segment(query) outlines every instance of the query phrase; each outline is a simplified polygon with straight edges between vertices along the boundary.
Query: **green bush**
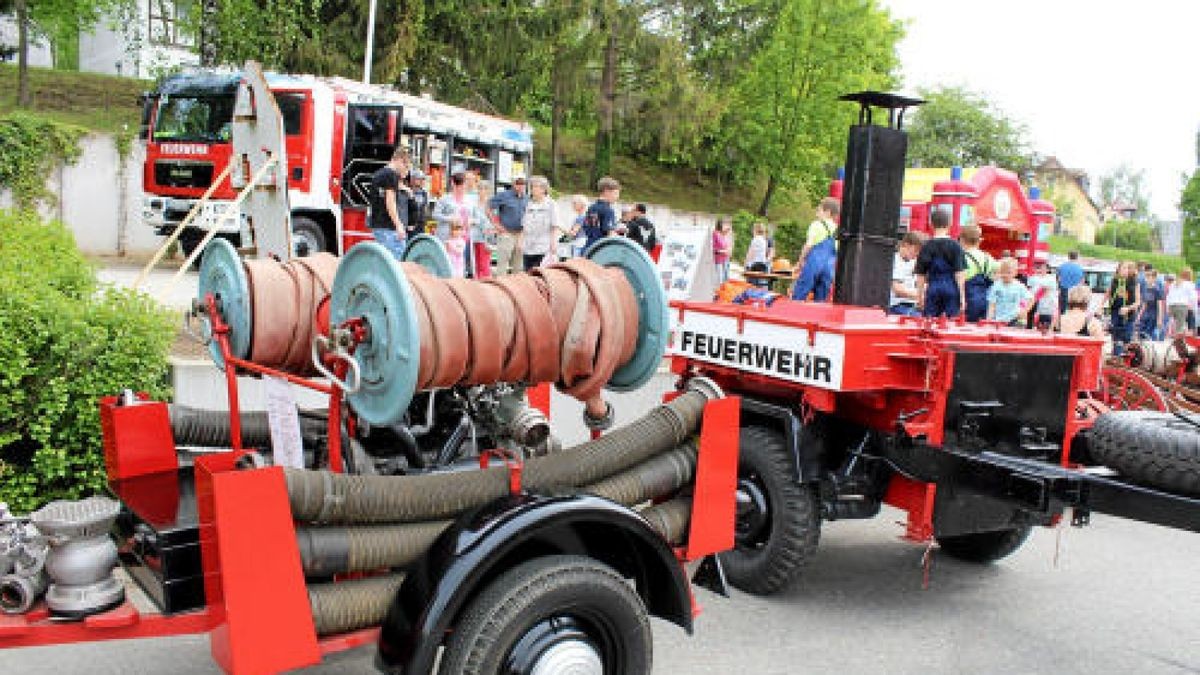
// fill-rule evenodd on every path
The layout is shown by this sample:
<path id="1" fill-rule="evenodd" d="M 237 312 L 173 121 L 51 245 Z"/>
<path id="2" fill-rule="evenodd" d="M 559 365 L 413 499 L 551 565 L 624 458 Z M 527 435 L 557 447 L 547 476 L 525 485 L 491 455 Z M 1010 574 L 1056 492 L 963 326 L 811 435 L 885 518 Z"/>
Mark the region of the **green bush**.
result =
<path id="1" fill-rule="evenodd" d="M 43 224 L 34 215 L 0 210 L 0 401 L 0 499 L 18 512 L 34 509 L 51 499 L 83 497 L 104 486 L 104 472 L 97 400 L 126 388 L 145 391 L 158 398 L 166 395 L 167 352 L 173 335 L 173 318 L 145 295 L 100 286 L 91 265 L 80 255 L 68 230 L 60 223 Z"/>
<path id="2" fill-rule="evenodd" d="M 1049 237 L 1049 248 L 1052 253 L 1064 255 L 1073 250 L 1078 251 L 1082 256 L 1117 262 L 1128 261 L 1139 261 L 1151 263 L 1156 270 L 1174 273 L 1179 272 L 1186 264 L 1183 258 L 1178 256 L 1134 250 L 1103 245 L 1079 243 L 1074 237 L 1058 235 Z"/>
<path id="3" fill-rule="evenodd" d="M 1156 235 L 1154 229 L 1150 223 L 1135 221 L 1120 221 L 1114 220 L 1104 224 L 1097 233 L 1095 239 L 1098 244 L 1111 246 L 1116 248 L 1144 252 L 1153 252 Z"/>
<path id="4" fill-rule="evenodd" d="M 773 221 L 743 210 L 733 215 L 733 225 L 735 236 L 733 261 L 744 262 L 746 251 L 752 238 L 752 227 L 755 222 L 765 222 L 773 226 L 773 236 L 775 248 L 775 257 L 785 257 L 794 263 L 801 250 L 809 223 L 809 219 L 789 219 Z"/>
<path id="5" fill-rule="evenodd" d="M 75 163 L 81 152 L 79 141 L 87 131 L 81 127 L 62 123 L 24 112 L 15 112 L 0 116 L 0 186 L 11 189 L 14 202 L 18 208 L 31 208 L 52 198 L 46 187 L 46 180 L 51 170 L 62 163 Z"/>

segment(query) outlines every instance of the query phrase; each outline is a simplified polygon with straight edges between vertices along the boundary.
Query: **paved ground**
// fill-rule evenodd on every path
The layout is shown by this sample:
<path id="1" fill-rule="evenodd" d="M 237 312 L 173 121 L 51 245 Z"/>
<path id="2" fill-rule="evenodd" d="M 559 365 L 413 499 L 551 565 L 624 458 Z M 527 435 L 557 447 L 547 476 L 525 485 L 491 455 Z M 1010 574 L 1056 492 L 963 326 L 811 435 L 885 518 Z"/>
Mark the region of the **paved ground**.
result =
<path id="1" fill-rule="evenodd" d="M 655 621 L 656 673 L 750 674 L 829 673 L 1200 673 L 1200 536 L 1103 517 L 1084 530 L 1037 531 L 1029 543 L 1010 558 L 993 566 L 966 565 L 935 553 L 930 588 L 922 591 L 921 547 L 899 541 L 901 513 L 887 511 L 872 521 L 827 524 L 818 554 L 798 586 L 778 597 L 763 599 L 736 593 L 729 600 L 698 590 L 703 610 L 692 638 L 673 625 Z M 206 638 L 194 637 L 0 652 L 0 673 L 31 675 L 169 673 L 184 675 L 217 673 L 208 658 Z M 336 657 L 304 673 L 333 674 L 370 672 L 370 648 Z M 652 404 L 667 378 L 660 378 L 653 388 L 618 398 L 618 414 L 626 420 Z M 571 438 L 581 437 L 575 402 L 556 398 L 555 419 L 572 427 Z"/>

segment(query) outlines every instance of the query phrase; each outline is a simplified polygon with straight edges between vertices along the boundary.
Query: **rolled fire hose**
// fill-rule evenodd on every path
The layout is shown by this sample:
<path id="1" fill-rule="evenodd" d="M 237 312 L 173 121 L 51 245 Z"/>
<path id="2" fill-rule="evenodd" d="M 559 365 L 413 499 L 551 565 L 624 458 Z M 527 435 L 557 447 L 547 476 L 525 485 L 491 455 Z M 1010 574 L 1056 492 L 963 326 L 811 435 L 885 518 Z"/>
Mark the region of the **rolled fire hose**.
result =
<path id="1" fill-rule="evenodd" d="M 289 498 L 294 520 L 313 523 L 364 523 L 409 522 L 444 519 L 504 496 L 509 490 L 508 468 L 497 467 L 468 473 L 447 473 L 410 476 L 363 476 L 297 469 L 285 470 Z M 529 490 L 548 491 L 592 483 L 628 469 L 680 444 L 698 430 L 705 403 L 720 393 L 695 387 L 670 402 L 659 406 L 642 418 L 604 436 L 553 455 L 533 458 L 524 463 L 522 482 Z"/>
<path id="2" fill-rule="evenodd" d="M 404 574 L 392 574 L 334 583 L 309 584 L 308 589 L 311 609 L 317 634 L 321 636 L 361 629 L 382 624 L 404 579 Z M 668 541 L 676 544 L 682 542 L 690 519 L 691 497 L 682 497 L 644 509 L 640 513 L 654 529 Z"/>
<path id="3" fill-rule="evenodd" d="M 428 522 L 382 525 L 306 527 L 297 527 L 297 538 L 303 569 L 307 576 L 329 576 L 340 573 L 404 567 L 412 563 L 425 553 L 441 533 L 453 523 L 449 519 Z M 630 507 L 671 493 L 690 482 L 695 471 L 696 451 L 692 440 L 679 447 L 650 459 L 631 469 L 583 488 L 580 492 L 596 495 Z M 664 536 L 675 531 L 671 528 L 662 528 Z"/>

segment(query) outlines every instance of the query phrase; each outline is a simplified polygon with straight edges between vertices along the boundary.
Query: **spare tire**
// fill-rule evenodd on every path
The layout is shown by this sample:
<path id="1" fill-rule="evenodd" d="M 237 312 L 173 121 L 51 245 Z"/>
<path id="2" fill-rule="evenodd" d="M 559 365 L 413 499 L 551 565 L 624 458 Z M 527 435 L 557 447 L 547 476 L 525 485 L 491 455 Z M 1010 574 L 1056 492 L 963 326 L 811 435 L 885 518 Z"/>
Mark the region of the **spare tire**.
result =
<path id="1" fill-rule="evenodd" d="M 1099 416 L 1092 430 L 1091 453 L 1098 462 L 1137 482 L 1181 494 L 1200 495 L 1200 415 L 1151 411 L 1120 411 Z"/>

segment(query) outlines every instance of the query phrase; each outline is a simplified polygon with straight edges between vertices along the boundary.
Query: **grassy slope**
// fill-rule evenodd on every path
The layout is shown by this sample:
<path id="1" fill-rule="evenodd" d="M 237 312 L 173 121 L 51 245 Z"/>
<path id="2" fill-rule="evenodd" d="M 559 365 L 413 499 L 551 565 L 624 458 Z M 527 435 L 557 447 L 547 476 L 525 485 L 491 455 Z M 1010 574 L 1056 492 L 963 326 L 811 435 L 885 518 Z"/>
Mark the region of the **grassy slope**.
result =
<path id="1" fill-rule="evenodd" d="M 31 111 L 61 122 L 78 125 L 98 132 L 115 133 L 135 133 L 139 124 L 141 107 L 138 96 L 150 88 L 152 83 L 135 79 L 89 73 L 69 72 L 37 68 L 30 68 L 30 84 L 33 96 L 33 105 Z M 0 64 L 0 115 L 16 110 L 17 70 L 14 64 Z"/>
<path id="2" fill-rule="evenodd" d="M 716 179 L 708 175 L 699 175 L 692 169 L 670 168 L 618 155 L 613 160 L 612 176 L 622 182 L 622 202 L 643 202 L 667 205 L 676 210 L 726 214 L 732 214 L 739 210 L 756 211 L 766 185 L 734 187 L 724 185 L 719 196 Z M 591 137 L 569 131 L 560 142 L 560 160 L 558 182 L 553 187 L 559 193 L 581 193 L 591 198 L 595 187 L 589 184 L 594 145 Z M 535 138 L 535 172 L 548 175 L 550 168 L 550 128 L 538 127 Z M 809 209 L 793 205 L 783 205 L 778 197 L 771 211 L 772 220 L 795 218 L 808 214 Z"/>

